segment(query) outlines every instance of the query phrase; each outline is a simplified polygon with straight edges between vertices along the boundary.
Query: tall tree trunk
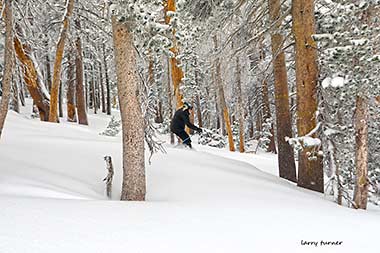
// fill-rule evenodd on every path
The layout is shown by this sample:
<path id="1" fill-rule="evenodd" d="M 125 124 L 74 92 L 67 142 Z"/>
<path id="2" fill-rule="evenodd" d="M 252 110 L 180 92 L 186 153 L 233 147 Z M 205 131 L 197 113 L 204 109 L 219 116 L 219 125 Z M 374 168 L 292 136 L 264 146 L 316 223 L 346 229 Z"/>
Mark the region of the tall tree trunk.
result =
<path id="1" fill-rule="evenodd" d="M 94 66 L 92 66 L 90 67 L 91 73 L 91 89 L 92 105 L 94 110 L 94 114 L 97 114 L 97 107 L 98 109 L 97 100 L 97 94 L 95 80 L 94 74 L 95 74 L 94 68 L 95 70 Z M 92 58 L 91 56 L 90 58 Z"/>
<path id="2" fill-rule="evenodd" d="M 105 43 L 103 43 L 102 48 L 103 57 L 104 69 L 105 76 L 106 88 L 107 100 L 106 98 L 107 104 L 107 115 L 111 115 L 111 91 L 109 79 L 108 72 L 108 68 L 106 56 L 106 48 Z"/>
<path id="3" fill-rule="evenodd" d="M 19 93 L 19 89 L 18 85 L 19 81 L 18 77 L 14 74 L 13 73 L 12 82 L 12 93 L 10 107 L 12 108 L 10 109 L 18 113 L 20 113 L 20 104 Z M 13 66 L 15 66 L 15 62 L 13 62 Z"/>
<path id="4" fill-rule="evenodd" d="M 63 22 L 63 28 L 61 32 L 59 40 L 57 44 L 57 48 L 55 58 L 53 74 L 53 79 L 51 91 L 51 101 L 49 117 L 49 122 L 58 122 L 57 111 L 58 96 L 61 77 L 62 60 L 63 56 L 65 43 L 69 28 L 69 22 L 74 6 L 74 0 L 67 0 L 67 6 L 65 16 Z"/>
<path id="5" fill-rule="evenodd" d="M 68 58 L 67 83 L 68 81 L 67 90 L 67 118 L 69 122 L 75 122 L 77 121 L 76 112 L 75 91 L 75 86 L 74 71 L 75 66 L 72 60 L 71 54 L 72 55 L 74 50 L 70 50 L 69 55 L 68 53 Z"/>
<path id="6" fill-rule="evenodd" d="M 104 86 L 103 77 L 103 70 L 102 65 L 99 61 L 99 81 L 101 93 L 101 101 L 102 109 L 102 113 L 106 113 L 106 102 Z"/>
<path id="7" fill-rule="evenodd" d="M 227 106 L 225 101 L 224 90 L 221 75 L 221 71 L 220 60 L 221 59 L 217 58 L 215 63 L 216 67 L 216 82 L 218 86 L 218 92 L 220 100 L 220 104 L 222 112 L 223 112 L 223 116 L 228 136 L 229 146 L 230 151 L 235 151 L 235 146 L 234 144 L 232 131 L 231 127 L 229 114 Z M 217 37 L 218 36 L 214 35 L 214 44 L 216 51 L 218 48 Z"/>
<path id="8" fill-rule="evenodd" d="M 182 79 L 184 75 L 182 69 L 178 66 L 178 62 L 176 58 L 178 54 L 178 49 L 176 44 L 175 35 L 175 29 L 173 32 L 173 36 L 174 40 L 173 47 L 169 50 L 173 53 L 174 57 L 170 58 L 171 73 L 174 92 L 176 99 L 176 107 L 177 109 L 183 106 L 183 102 L 182 99 L 183 97 L 180 91 L 180 84 Z M 168 1 L 164 3 L 165 19 L 165 23 L 168 24 L 170 23 L 170 18 L 167 14 L 168 11 L 175 12 L 176 10 L 176 5 L 175 0 L 166 0 Z"/>
<path id="9" fill-rule="evenodd" d="M 268 88 L 268 84 L 266 80 L 264 80 L 262 84 L 263 104 L 263 119 L 266 124 L 267 122 L 267 120 L 272 120 L 272 115 L 271 115 L 269 99 Z M 271 122 L 270 131 L 271 135 L 269 144 L 267 150 L 267 152 L 277 153 L 276 149 L 274 131 L 273 122 Z"/>
<path id="10" fill-rule="evenodd" d="M 84 75 L 83 70 L 83 55 L 82 48 L 81 39 L 78 34 L 78 36 L 76 39 L 76 57 L 75 61 L 76 71 L 76 103 L 77 107 L 78 119 L 79 124 L 88 125 L 88 122 L 86 108 L 86 104 L 84 91 L 83 76 Z M 80 30 L 80 22 L 78 18 L 75 22 L 76 23 L 76 27 Z"/>
<path id="11" fill-rule="evenodd" d="M 198 93 L 196 96 L 196 100 L 197 114 L 198 125 L 201 129 L 203 127 L 202 114 L 202 110 L 200 101 L 200 97 Z"/>
<path id="12" fill-rule="evenodd" d="M 8 107 L 11 93 L 11 86 L 13 67 L 14 58 L 12 41 L 13 37 L 13 25 L 12 18 L 13 20 L 12 7 L 12 0 L 5 0 L 4 11 L 5 28 L 6 30 L 5 36 L 4 69 L 3 79 L 2 86 L 2 94 L 0 108 L 0 139 L 4 125 L 6 116 L 8 111 Z"/>
<path id="13" fill-rule="evenodd" d="M 289 106 L 289 97 L 287 73 L 284 50 L 283 52 L 282 47 L 284 39 L 278 30 L 275 31 L 271 36 L 273 63 L 273 68 L 275 91 L 276 119 L 277 132 L 278 154 L 279 175 L 283 178 L 295 182 L 297 181 L 296 174 L 296 170 L 294 158 L 294 152 L 292 147 L 285 140 L 286 137 L 292 138 L 292 128 L 290 111 Z M 281 0 L 269 0 L 270 19 L 276 29 L 280 28 L 280 23 L 278 20 L 281 16 L 280 14 Z"/>
<path id="14" fill-rule="evenodd" d="M 48 40 L 46 39 L 44 43 L 45 43 L 46 56 L 45 57 L 46 78 L 46 82 L 47 88 L 50 92 L 52 84 L 51 75 L 51 69 L 50 62 L 49 49 Z"/>
<path id="15" fill-rule="evenodd" d="M 168 57 L 167 64 L 167 81 L 168 87 L 167 92 L 168 96 L 168 100 L 169 106 L 168 104 L 169 112 L 169 119 L 171 120 L 173 116 L 173 99 L 171 85 L 171 71 L 170 64 L 170 60 Z M 174 133 L 170 131 L 170 142 L 172 145 L 176 142 L 175 141 Z"/>
<path id="16" fill-rule="evenodd" d="M 40 119 L 43 121 L 47 121 L 49 116 L 50 97 L 44 85 L 42 80 L 42 76 L 37 67 L 38 66 L 36 62 L 30 47 L 28 44 L 25 44 L 23 46 L 17 36 L 14 36 L 14 46 L 17 57 L 20 62 L 23 66 L 23 75 L 26 86 L 36 105 L 39 111 Z M 21 29 L 18 27 L 19 33 Z"/>
<path id="17" fill-rule="evenodd" d="M 355 120 L 355 125 L 356 153 L 356 181 L 354 195 L 355 208 L 362 209 L 367 209 L 368 189 L 368 122 L 369 112 L 368 99 L 364 96 L 358 95 L 356 99 Z"/>
<path id="18" fill-rule="evenodd" d="M 144 122 L 140 103 L 136 94 L 138 94 L 138 76 L 136 67 L 135 50 L 133 44 L 133 37 L 130 31 L 131 27 L 131 23 L 122 23 L 113 15 L 112 19 L 116 72 L 117 74 L 117 83 L 123 134 L 123 171 L 124 169 L 121 200 L 126 200 L 141 201 L 145 200 L 146 189 L 145 172 L 144 145 Z"/>
<path id="19" fill-rule="evenodd" d="M 60 81 L 59 90 L 59 102 L 58 100 L 59 108 L 59 117 L 63 117 L 63 85 L 62 81 Z"/>
<path id="20" fill-rule="evenodd" d="M 317 84 L 318 76 L 316 43 L 311 37 L 315 33 L 314 4 L 314 0 L 293 0 L 292 5 L 293 28 L 293 32 L 295 39 L 296 63 L 297 106 L 297 128 L 299 136 L 304 136 L 316 127 L 317 95 Z M 306 148 L 301 151 L 299 156 L 298 177 L 298 186 L 320 192 L 324 192 L 324 185 L 322 160 L 319 156 L 317 160 L 310 160 L 307 155 L 313 148 Z"/>
<path id="21" fill-rule="evenodd" d="M 239 127 L 239 151 L 244 154 L 245 150 L 244 127 L 244 116 L 243 101 L 241 87 L 241 71 L 239 57 L 236 57 L 236 79 L 238 103 L 238 107 Z"/>

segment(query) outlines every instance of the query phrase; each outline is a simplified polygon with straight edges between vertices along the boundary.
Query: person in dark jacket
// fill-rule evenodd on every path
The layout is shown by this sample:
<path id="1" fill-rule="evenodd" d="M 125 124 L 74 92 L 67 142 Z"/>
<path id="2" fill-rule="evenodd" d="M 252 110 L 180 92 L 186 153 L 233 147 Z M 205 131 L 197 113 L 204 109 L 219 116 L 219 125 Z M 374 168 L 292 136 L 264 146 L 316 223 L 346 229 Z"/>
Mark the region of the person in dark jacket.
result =
<path id="1" fill-rule="evenodd" d="M 177 110 L 174 115 L 172 121 L 171 120 L 170 130 L 180 138 L 184 144 L 191 148 L 192 147 L 191 142 L 190 136 L 186 133 L 185 129 L 185 125 L 186 126 L 200 133 L 202 132 L 202 129 L 196 126 L 191 123 L 189 118 L 190 112 L 193 108 L 191 105 L 185 102 L 183 107 Z"/>

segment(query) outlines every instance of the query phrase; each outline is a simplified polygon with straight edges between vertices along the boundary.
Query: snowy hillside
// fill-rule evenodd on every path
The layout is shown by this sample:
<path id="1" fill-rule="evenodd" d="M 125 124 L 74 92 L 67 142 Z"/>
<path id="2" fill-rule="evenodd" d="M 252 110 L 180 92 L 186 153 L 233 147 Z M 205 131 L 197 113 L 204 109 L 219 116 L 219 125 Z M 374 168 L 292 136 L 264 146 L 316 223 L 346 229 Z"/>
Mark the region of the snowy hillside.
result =
<path id="1" fill-rule="evenodd" d="M 380 221 L 380 210 L 374 207 L 368 211 L 360 211 L 338 206 L 320 194 L 298 188 L 290 183 L 262 170 L 268 167 L 273 172 L 276 161 L 274 156 L 260 156 L 216 151 L 211 148 L 195 145 L 196 151 L 178 149 L 166 144 L 167 154 L 158 154 L 153 157 L 151 165 L 147 166 L 147 202 L 118 202 L 121 185 L 121 138 L 107 137 L 99 135 L 109 121 L 109 117 L 91 115 L 89 128 L 69 123 L 62 119 L 62 124 L 45 123 L 10 112 L 0 144 L 0 252 L 4 253 L 131 252 L 149 253 L 154 252 L 245 252 L 249 253 L 261 251 L 270 252 L 359 252 L 364 244 L 374 251 L 378 247 L 367 242 L 376 242 Z M 107 200 L 104 193 L 105 187 L 102 180 L 106 174 L 104 155 L 112 155 L 115 167 L 114 201 Z M 367 237 L 359 237 L 352 232 L 362 227 Z M 321 240 L 333 242 L 342 241 L 341 245 L 321 245 Z M 317 245 L 300 245 L 305 242 L 317 241 Z M 251 164 L 262 166 L 257 168 Z"/>

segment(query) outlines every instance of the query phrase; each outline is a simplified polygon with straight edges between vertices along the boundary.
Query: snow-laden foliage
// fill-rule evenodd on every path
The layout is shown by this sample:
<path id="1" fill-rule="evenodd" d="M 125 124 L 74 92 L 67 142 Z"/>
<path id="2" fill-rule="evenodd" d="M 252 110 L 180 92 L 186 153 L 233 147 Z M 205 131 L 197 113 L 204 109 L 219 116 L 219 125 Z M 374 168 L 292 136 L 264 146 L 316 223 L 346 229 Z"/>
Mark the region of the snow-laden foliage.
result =
<path id="1" fill-rule="evenodd" d="M 379 1 L 375 0 L 363 1 L 325 1 L 325 8 L 329 9 L 319 19 L 319 34 L 314 37 L 318 42 L 321 50 L 320 60 L 323 80 L 320 94 L 321 98 L 320 108 L 321 116 L 320 120 L 323 124 L 323 144 L 326 154 L 324 163 L 327 174 L 330 178 L 329 186 L 335 194 L 340 191 L 350 205 L 354 188 L 355 174 L 355 142 L 354 116 L 356 96 L 360 96 L 369 101 L 370 112 L 369 129 L 369 176 L 371 198 L 374 202 L 378 202 L 375 197 L 378 193 L 380 165 L 378 154 L 380 147 L 378 140 L 380 136 L 378 113 L 378 105 L 375 101 L 379 94 L 379 77 L 378 72 L 380 65 L 378 57 L 379 46 L 378 42 L 380 29 L 378 16 L 379 6 Z"/>
<path id="2" fill-rule="evenodd" d="M 112 116 L 109 123 L 104 131 L 100 133 L 100 135 L 111 136 L 113 137 L 117 135 L 121 130 L 121 120 L 116 118 L 115 116 Z"/>

